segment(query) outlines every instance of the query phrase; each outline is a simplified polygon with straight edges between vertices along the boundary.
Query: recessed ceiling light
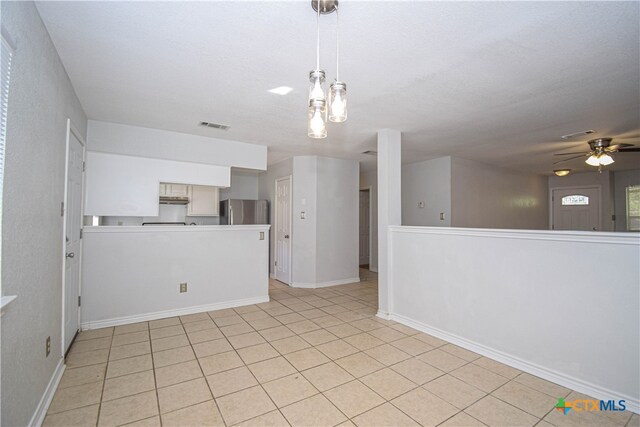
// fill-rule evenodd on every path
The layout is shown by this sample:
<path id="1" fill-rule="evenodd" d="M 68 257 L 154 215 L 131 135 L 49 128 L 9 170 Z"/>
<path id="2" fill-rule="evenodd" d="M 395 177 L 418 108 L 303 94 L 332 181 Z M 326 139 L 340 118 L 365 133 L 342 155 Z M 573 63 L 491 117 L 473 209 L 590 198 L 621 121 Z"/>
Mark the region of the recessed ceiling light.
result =
<path id="1" fill-rule="evenodd" d="M 580 136 L 592 134 L 597 132 L 594 130 L 589 130 L 585 131 L 577 132 L 561 136 L 562 139 L 566 140 L 574 138 Z"/>
<path id="2" fill-rule="evenodd" d="M 268 92 L 280 95 L 284 95 L 282 96 L 289 94 L 293 89 L 293 88 L 286 86 L 280 86 L 282 87 L 277 87 L 270 90 L 268 90 Z"/>

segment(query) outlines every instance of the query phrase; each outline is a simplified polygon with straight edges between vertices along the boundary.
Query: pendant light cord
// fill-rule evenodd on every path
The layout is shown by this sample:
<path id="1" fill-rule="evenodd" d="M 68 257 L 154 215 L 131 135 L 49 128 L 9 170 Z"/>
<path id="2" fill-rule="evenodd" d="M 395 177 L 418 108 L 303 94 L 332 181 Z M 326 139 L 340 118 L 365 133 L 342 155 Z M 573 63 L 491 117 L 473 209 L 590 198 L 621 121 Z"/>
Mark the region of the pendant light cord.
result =
<path id="1" fill-rule="evenodd" d="M 316 67 L 316 72 L 320 69 L 319 65 L 320 45 L 320 33 L 319 26 L 320 6 L 320 0 L 318 0 L 317 3 L 317 51 L 317 55 L 316 60 L 317 58 Z"/>
<path id="2" fill-rule="evenodd" d="M 336 81 L 340 82 L 339 75 L 339 9 L 337 3 L 335 7 L 336 15 L 336 20 L 337 24 L 336 29 L 336 41 L 337 45 L 336 50 Z"/>

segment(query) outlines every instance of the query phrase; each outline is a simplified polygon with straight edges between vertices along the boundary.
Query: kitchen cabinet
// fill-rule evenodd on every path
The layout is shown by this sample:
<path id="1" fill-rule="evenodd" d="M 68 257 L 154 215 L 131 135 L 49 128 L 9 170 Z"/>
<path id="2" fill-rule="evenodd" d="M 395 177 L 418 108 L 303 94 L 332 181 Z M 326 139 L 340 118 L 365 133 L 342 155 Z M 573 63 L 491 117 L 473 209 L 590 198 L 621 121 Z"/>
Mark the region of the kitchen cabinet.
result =
<path id="1" fill-rule="evenodd" d="M 188 197 L 188 185 L 184 184 L 166 183 L 160 183 L 160 197 Z"/>
<path id="2" fill-rule="evenodd" d="M 188 193 L 189 201 L 187 211 L 187 216 L 219 216 L 219 188 L 211 186 L 189 185 L 188 188 Z"/>

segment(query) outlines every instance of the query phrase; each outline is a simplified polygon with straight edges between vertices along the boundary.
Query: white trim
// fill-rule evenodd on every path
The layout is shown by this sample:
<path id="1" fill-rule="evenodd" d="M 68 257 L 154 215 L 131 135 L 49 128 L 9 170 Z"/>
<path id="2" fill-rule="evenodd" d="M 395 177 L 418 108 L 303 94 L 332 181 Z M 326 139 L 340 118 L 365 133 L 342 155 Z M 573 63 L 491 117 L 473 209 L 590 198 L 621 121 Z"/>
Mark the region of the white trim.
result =
<path id="1" fill-rule="evenodd" d="M 269 302 L 269 295 L 263 296 L 204 305 L 195 306 L 178 309 L 167 310 L 149 313 L 87 322 L 81 323 L 81 329 L 86 330 L 103 328 L 107 327 L 123 325 L 178 316 L 217 310 L 262 303 Z"/>
<path id="2" fill-rule="evenodd" d="M 439 338 L 507 365 L 571 389 L 588 395 L 598 399 L 606 400 L 613 399 L 617 400 L 621 399 L 626 401 L 627 407 L 631 412 L 639 413 L 640 403 L 638 399 L 604 388 L 583 380 L 552 370 L 478 343 L 459 336 L 397 314 L 390 313 L 390 319 L 417 330 Z M 378 317 L 382 317 L 378 311 Z"/>
<path id="3" fill-rule="evenodd" d="M 270 272 L 269 277 L 272 279 L 276 280 L 276 277 L 274 272 Z"/>
<path id="4" fill-rule="evenodd" d="M 389 312 L 381 311 L 380 310 L 376 313 L 376 317 L 378 317 L 387 320 L 391 320 L 391 315 Z"/>
<path id="5" fill-rule="evenodd" d="M 62 308 L 61 331 L 61 353 L 63 356 L 66 352 L 65 344 L 66 340 L 65 333 L 65 312 L 66 308 L 65 304 L 66 296 L 66 233 L 68 205 L 69 154 L 70 146 L 70 141 L 72 134 L 82 146 L 82 153 L 83 163 L 86 159 L 86 141 L 68 117 L 66 127 L 65 169 L 64 176 L 63 208 L 62 223 L 63 227 L 62 232 Z M 82 233 L 84 213 L 85 183 L 85 172 L 83 167 L 82 176 L 80 210 L 80 228 Z M 82 265 L 82 254 L 83 243 L 81 238 L 79 244 L 78 265 L 80 270 L 78 277 L 78 295 L 81 296 L 82 273 L 81 269 Z M 77 324 L 80 325 L 81 313 L 81 307 L 77 306 L 78 310 L 77 312 L 78 318 Z"/>
<path id="6" fill-rule="evenodd" d="M 377 267 L 375 268 L 370 268 L 370 271 L 373 272 L 378 273 L 378 271 Z"/>
<path id="7" fill-rule="evenodd" d="M 640 245 L 640 233 L 628 232 L 623 233 L 617 232 L 581 231 L 534 230 L 485 229 L 471 228 L 433 227 L 399 226 L 388 226 L 391 233 L 405 233 L 466 236 L 534 240 L 545 240 L 567 242 L 600 243 L 627 245 Z"/>
<path id="8" fill-rule="evenodd" d="M 64 363 L 64 359 L 61 357 L 46 388 L 30 420 L 28 425 L 38 427 L 42 425 L 49 407 L 57 389 L 66 367 Z"/>
<path id="9" fill-rule="evenodd" d="M 292 262 L 293 240 L 294 235 L 293 230 L 293 175 L 292 174 L 274 179 L 275 215 L 275 223 L 276 227 L 274 233 L 274 261 L 277 262 L 277 234 L 278 212 L 278 205 L 277 201 L 278 197 L 278 182 L 281 181 L 289 180 L 289 231 L 289 240 L 290 244 L 288 265 L 289 269 L 287 281 L 281 280 L 277 278 L 277 267 L 274 263 L 274 273 L 275 279 L 290 286 L 293 286 Z"/>
<path id="10" fill-rule="evenodd" d="M 361 282 L 359 277 L 354 277 L 356 278 L 351 278 L 331 281 L 315 283 L 301 282 L 295 282 L 291 284 L 291 287 L 300 288 L 308 288 L 312 289 L 321 288 L 340 285 L 357 283 Z"/>
<path id="11" fill-rule="evenodd" d="M 87 226 L 83 227 L 84 233 L 145 233 L 162 231 L 163 232 L 186 232 L 221 231 L 268 231 L 272 225 L 264 224 L 258 225 L 209 225 L 187 226 L 180 225 L 172 226 Z"/>

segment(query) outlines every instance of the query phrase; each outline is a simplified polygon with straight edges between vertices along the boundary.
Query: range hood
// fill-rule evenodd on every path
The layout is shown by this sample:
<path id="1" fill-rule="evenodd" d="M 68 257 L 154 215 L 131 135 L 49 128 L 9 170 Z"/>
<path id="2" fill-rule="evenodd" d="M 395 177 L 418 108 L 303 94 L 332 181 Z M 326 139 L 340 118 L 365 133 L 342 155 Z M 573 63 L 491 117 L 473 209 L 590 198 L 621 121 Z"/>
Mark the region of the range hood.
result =
<path id="1" fill-rule="evenodd" d="M 189 198 L 186 196 L 160 196 L 159 201 L 160 204 L 175 205 L 185 205 L 189 203 Z"/>

